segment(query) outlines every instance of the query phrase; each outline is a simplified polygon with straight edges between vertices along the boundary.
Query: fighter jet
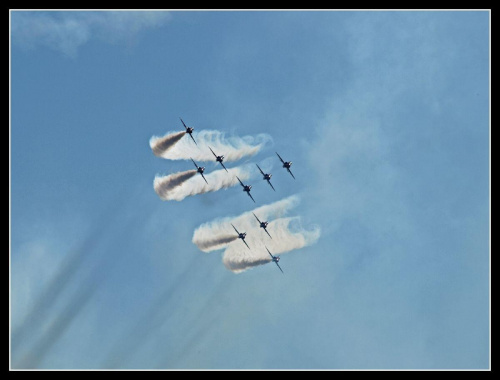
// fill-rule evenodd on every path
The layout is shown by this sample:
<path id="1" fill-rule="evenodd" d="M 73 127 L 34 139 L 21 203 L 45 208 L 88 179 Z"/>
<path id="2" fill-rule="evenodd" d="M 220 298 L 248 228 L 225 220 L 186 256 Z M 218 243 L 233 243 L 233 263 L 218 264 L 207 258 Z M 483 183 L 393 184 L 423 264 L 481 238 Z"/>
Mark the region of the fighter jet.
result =
<path id="1" fill-rule="evenodd" d="M 209 147 L 209 148 L 215 157 L 217 162 L 219 162 L 226 171 L 227 172 L 228 172 L 226 168 L 223 163 L 224 155 L 218 156 L 215 154 L 213 150 Z"/>
<path id="2" fill-rule="evenodd" d="M 278 256 L 273 256 L 270 251 L 269 251 L 266 246 L 266 249 L 271 257 L 273 262 L 275 262 L 278 267 L 283 274 L 284 274 L 284 273 L 278 263 L 280 259 L 280 257 Z"/>
<path id="3" fill-rule="evenodd" d="M 276 151 L 276 153 L 283 164 L 283 168 L 286 168 L 287 170 L 292 176 L 295 180 L 295 178 L 290 169 L 290 167 L 292 164 L 292 162 L 291 161 L 287 162 L 284 161 Z"/>
<path id="4" fill-rule="evenodd" d="M 256 164 L 256 165 L 263 176 L 263 179 L 266 180 L 273 190 L 275 191 L 274 187 L 273 186 L 270 181 L 272 174 L 267 174 L 262 171 L 260 167 Z"/>
<path id="5" fill-rule="evenodd" d="M 270 238 L 272 238 L 270 234 L 269 233 L 266 228 L 268 224 L 268 222 L 267 221 L 261 222 L 256 215 L 252 212 L 254 216 L 257 220 L 259 223 L 261 228 L 263 228 L 265 232 L 269 235 Z"/>
<path id="6" fill-rule="evenodd" d="M 199 167 L 191 157 L 191 159 L 197 169 L 197 172 L 200 173 L 203 178 L 207 184 L 208 184 L 208 183 L 206 179 L 203 174 L 203 173 L 205 169 L 205 167 Z"/>
<path id="7" fill-rule="evenodd" d="M 190 135 L 190 136 L 196 145 L 197 145 L 197 144 L 193 136 L 192 135 L 193 130 L 194 132 L 194 128 L 192 127 L 187 127 L 186 125 L 181 118 L 180 119 L 186 130 L 186 133 Z"/>
<path id="8" fill-rule="evenodd" d="M 255 204 L 255 201 L 252 196 L 251 197 L 250 191 L 252 187 L 251 185 L 244 185 L 237 175 L 236 177 L 240 183 L 243 188 L 243 191 L 247 192 L 247 193 L 249 196 L 253 201 Z"/>
<path id="9" fill-rule="evenodd" d="M 238 238 L 242 239 L 242 240 L 249 249 L 250 249 L 248 245 L 244 239 L 245 239 L 246 235 L 246 233 L 245 232 L 241 233 L 239 233 L 237 229 L 232 224 L 231 222 L 231 224 L 238 235 Z"/>

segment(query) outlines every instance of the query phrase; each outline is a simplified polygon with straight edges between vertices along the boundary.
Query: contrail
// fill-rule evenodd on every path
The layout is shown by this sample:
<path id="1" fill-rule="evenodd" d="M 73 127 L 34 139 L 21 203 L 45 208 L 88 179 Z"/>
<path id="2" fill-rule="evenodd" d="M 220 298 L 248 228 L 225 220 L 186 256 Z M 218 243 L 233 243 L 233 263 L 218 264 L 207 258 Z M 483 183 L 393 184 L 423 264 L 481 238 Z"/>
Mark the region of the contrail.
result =
<path id="1" fill-rule="evenodd" d="M 239 185 L 236 175 L 243 181 L 249 179 L 255 171 L 251 164 L 229 169 L 227 173 L 224 169 L 214 171 L 205 175 L 208 184 L 200 177 L 189 179 L 198 172 L 195 170 L 189 171 L 163 177 L 156 175 L 154 182 L 154 186 L 155 190 L 162 200 L 173 200 L 180 201 L 189 196 L 211 192 L 237 185 Z M 183 174 L 187 175 L 187 173 L 194 173 L 188 177 L 182 177 L 183 181 L 179 183 L 179 180 L 174 181 L 171 177 L 177 174 Z M 171 181 L 175 182 L 175 186 L 170 186 Z"/>
<path id="2" fill-rule="evenodd" d="M 153 136 L 150 140 L 150 146 L 154 154 L 159 157 L 163 157 L 163 155 L 167 154 L 170 149 L 187 133 L 183 131 L 178 132 L 170 132 L 162 137 Z"/>
<path id="3" fill-rule="evenodd" d="M 159 197 L 163 200 L 169 200 L 169 197 L 172 192 L 186 181 L 191 178 L 197 174 L 197 170 L 192 169 L 188 171 L 180 172 L 165 176 L 156 176 L 154 180 L 154 188 Z"/>
<path id="4" fill-rule="evenodd" d="M 153 136 L 150 140 L 150 145 L 156 155 L 163 158 L 173 160 L 180 160 L 192 158 L 197 161 L 213 161 L 215 158 L 209 147 L 218 155 L 224 155 L 224 161 L 230 162 L 239 160 L 244 157 L 252 156 L 259 152 L 267 142 L 273 141 L 269 134 L 259 134 L 255 136 L 246 136 L 242 137 L 234 136 L 226 137 L 225 133 L 215 130 L 203 130 L 193 134 L 198 144 L 196 147 L 191 139 L 181 139 L 185 132 L 173 133 L 171 132 L 161 138 Z"/>
<path id="5" fill-rule="evenodd" d="M 236 217 L 229 217 L 219 218 L 201 225 L 194 231 L 192 241 L 201 251 L 208 252 L 225 248 L 229 243 L 238 238 L 231 226 L 232 222 L 240 232 L 246 232 L 255 230 L 254 236 L 263 237 L 264 232 L 259 230 L 260 226 L 251 212 L 256 214 L 261 221 L 267 221 L 281 217 L 298 204 L 300 200 L 298 196 L 292 196 L 271 204 L 262 206 Z M 272 224 L 270 222 L 268 228 L 271 228 Z"/>

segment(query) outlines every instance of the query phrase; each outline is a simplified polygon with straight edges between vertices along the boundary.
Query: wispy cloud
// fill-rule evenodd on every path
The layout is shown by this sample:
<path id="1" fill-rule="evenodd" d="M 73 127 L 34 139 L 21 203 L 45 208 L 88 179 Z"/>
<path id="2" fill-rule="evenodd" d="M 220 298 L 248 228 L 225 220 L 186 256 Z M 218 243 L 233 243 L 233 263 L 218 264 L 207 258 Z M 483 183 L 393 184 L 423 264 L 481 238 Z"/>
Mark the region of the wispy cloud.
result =
<path id="1" fill-rule="evenodd" d="M 158 27 L 166 23 L 172 17 L 168 12 L 158 11 L 77 11 L 71 12 L 63 11 L 42 12 L 12 11 L 11 16 L 11 29 L 12 43 L 26 49 L 32 49 L 39 46 L 46 47 L 59 52 L 71 58 L 75 58 L 80 47 L 92 39 L 97 39 L 107 43 L 115 43 L 136 38 L 141 31 L 150 28 Z"/>

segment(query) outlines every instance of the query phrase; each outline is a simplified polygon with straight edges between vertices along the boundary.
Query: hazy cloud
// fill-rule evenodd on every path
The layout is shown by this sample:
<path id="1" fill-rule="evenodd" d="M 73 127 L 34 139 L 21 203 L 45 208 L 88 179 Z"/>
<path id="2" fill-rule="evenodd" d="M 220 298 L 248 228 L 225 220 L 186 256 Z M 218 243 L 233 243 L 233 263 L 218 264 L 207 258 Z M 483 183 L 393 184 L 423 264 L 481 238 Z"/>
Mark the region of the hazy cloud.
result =
<path id="1" fill-rule="evenodd" d="M 11 15 L 11 29 L 12 43 L 26 49 L 32 49 L 39 46 L 46 47 L 60 52 L 72 58 L 76 57 L 79 48 L 93 38 L 109 43 L 115 43 L 129 40 L 135 38 L 143 30 L 160 26 L 166 23 L 172 16 L 167 12 L 157 11 L 95 11 L 91 12 L 85 11 L 65 12 L 59 11 L 45 12 L 37 11 L 33 12 L 13 11 Z"/>

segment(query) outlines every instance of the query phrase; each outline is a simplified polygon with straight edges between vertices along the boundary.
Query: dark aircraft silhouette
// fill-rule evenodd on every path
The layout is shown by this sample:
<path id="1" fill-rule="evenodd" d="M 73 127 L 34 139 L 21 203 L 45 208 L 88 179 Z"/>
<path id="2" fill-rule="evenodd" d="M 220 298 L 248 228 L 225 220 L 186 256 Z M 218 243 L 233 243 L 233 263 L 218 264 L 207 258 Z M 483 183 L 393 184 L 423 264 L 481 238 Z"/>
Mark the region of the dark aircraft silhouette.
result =
<path id="1" fill-rule="evenodd" d="M 209 147 L 209 148 L 215 157 L 217 162 L 219 162 L 226 171 L 227 172 L 228 172 L 226 168 L 223 163 L 224 155 L 218 156 L 215 154 L 213 150 Z"/>
<path id="2" fill-rule="evenodd" d="M 273 256 L 270 251 L 269 251 L 266 246 L 266 249 L 271 257 L 273 262 L 275 262 L 278 267 L 282 273 L 284 273 L 278 263 L 280 259 L 280 257 L 278 256 Z"/>
<path id="3" fill-rule="evenodd" d="M 253 212 L 254 217 L 256 218 L 259 223 L 261 228 L 263 228 L 265 232 L 269 235 L 270 238 L 272 238 L 270 234 L 269 233 L 266 228 L 268 224 L 268 222 L 267 221 L 261 222 L 255 214 Z"/>
<path id="4" fill-rule="evenodd" d="M 203 173 L 205 169 L 205 167 L 199 167 L 191 157 L 191 159 L 197 169 L 197 172 L 200 173 L 203 178 L 207 184 L 208 184 L 208 183 L 206 179 L 203 174 Z"/>
<path id="5" fill-rule="evenodd" d="M 267 174 L 262 171 L 260 167 L 256 164 L 256 165 L 263 176 L 263 179 L 266 180 L 273 190 L 275 191 L 274 187 L 273 186 L 270 181 L 272 174 Z"/>
<path id="6" fill-rule="evenodd" d="M 287 162 L 284 161 L 276 151 L 276 153 L 283 164 L 283 168 L 286 168 L 287 170 L 292 176 L 295 180 L 295 178 L 293 174 L 290 169 L 292 162 L 291 161 Z"/>
<path id="7" fill-rule="evenodd" d="M 255 204 L 255 201 L 252 196 L 251 197 L 250 191 L 252 187 L 251 185 L 244 185 L 240 179 L 236 176 L 236 177 L 240 183 L 243 188 L 243 191 L 247 192 L 247 193 L 249 196 L 253 201 Z"/>
<path id="8" fill-rule="evenodd" d="M 242 239 L 242 240 L 249 249 L 250 249 L 248 245 L 244 239 L 245 239 L 246 235 L 246 234 L 244 231 L 243 233 L 239 233 L 237 229 L 231 224 L 238 235 L 238 238 Z"/>
<path id="9" fill-rule="evenodd" d="M 197 145 L 197 144 L 193 136 L 192 135 L 193 130 L 194 132 L 194 128 L 192 127 L 187 127 L 186 125 L 181 118 L 180 119 L 186 130 L 186 133 L 190 135 L 190 136 L 196 145 Z"/>

